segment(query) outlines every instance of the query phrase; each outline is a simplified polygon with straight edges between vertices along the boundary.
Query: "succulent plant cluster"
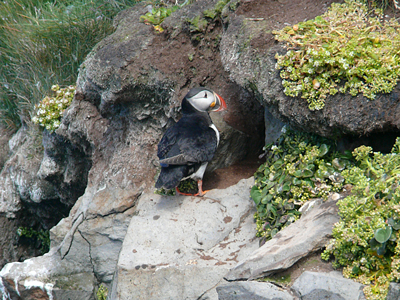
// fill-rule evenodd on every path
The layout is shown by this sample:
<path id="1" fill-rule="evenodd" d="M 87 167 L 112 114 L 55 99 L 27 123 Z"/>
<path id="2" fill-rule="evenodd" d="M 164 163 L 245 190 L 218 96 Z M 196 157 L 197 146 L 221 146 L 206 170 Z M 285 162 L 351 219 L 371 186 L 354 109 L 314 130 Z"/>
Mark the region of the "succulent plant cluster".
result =
<path id="1" fill-rule="evenodd" d="M 332 141 L 310 134 L 284 130 L 280 139 L 274 146 L 268 145 L 266 163 L 260 166 L 255 175 L 255 184 L 251 190 L 251 195 L 257 206 L 255 217 L 257 225 L 257 235 L 265 241 L 271 238 L 280 230 L 299 218 L 298 208 L 306 201 L 317 197 L 326 198 L 329 193 L 341 191 L 345 185 L 352 185 L 351 195 L 338 201 L 340 220 L 334 227 L 333 236 L 322 255 L 325 260 L 332 258 L 334 267 L 344 267 L 343 275 L 366 285 L 363 292 L 368 300 L 385 299 L 391 281 L 400 282 L 400 136 L 396 141 L 390 154 L 385 154 L 372 151 L 372 147 L 362 146 L 357 148 L 351 153 L 341 154 L 335 151 L 335 146 Z"/>
<path id="2" fill-rule="evenodd" d="M 382 11 L 378 8 L 371 13 L 366 5 L 357 1 L 346 0 L 344 4 L 334 3 L 326 13 L 313 19 L 274 32 L 278 41 L 285 42 L 288 50 L 284 55 L 276 54 L 276 68 L 281 70 L 280 74 L 286 95 L 294 97 L 300 96 L 307 100 L 310 110 L 318 110 L 323 108 L 327 97 L 339 92 L 343 93 L 348 92 L 354 96 L 360 93 L 370 99 L 374 99 L 378 93 L 388 93 L 393 90 L 400 76 L 400 26 L 396 19 L 384 20 Z"/>
<path id="3" fill-rule="evenodd" d="M 148 12 L 140 17 L 140 21 L 143 22 L 148 25 L 153 25 L 153 26 L 155 30 L 161 32 L 165 30 L 160 25 L 164 20 L 164 19 L 180 8 L 180 6 L 176 5 L 172 6 L 164 6 L 154 7 Z"/>
<path id="4" fill-rule="evenodd" d="M 60 125 L 60 122 L 63 112 L 71 103 L 75 93 L 75 86 L 69 86 L 61 89 L 59 85 L 53 85 L 51 89 L 54 93 L 54 96 L 47 96 L 39 103 L 35 105 L 36 115 L 32 117 L 32 123 L 38 124 L 46 129 L 51 132 L 55 131 Z"/>
<path id="5" fill-rule="evenodd" d="M 265 240 L 272 238 L 279 230 L 295 221 L 300 215 L 298 208 L 305 202 L 313 198 L 327 198 L 329 193 L 338 191 L 343 187 L 344 179 L 340 173 L 350 164 L 349 155 L 343 155 L 334 151 L 335 146 L 332 141 L 315 135 L 289 130 L 285 128 L 278 142 L 274 145 L 266 146 L 267 152 L 266 162 L 260 166 L 255 175 L 255 184 L 251 190 L 251 196 L 257 207 L 255 215 L 257 226 L 257 235 Z"/>
<path id="6" fill-rule="evenodd" d="M 346 182 L 353 185 L 352 194 L 344 199 L 338 202 L 339 212 L 341 219 L 335 226 L 333 230 L 334 239 L 329 243 L 322 256 L 325 260 L 334 255 L 334 266 L 344 266 L 344 275 L 367 285 L 364 289 L 364 293 L 368 299 L 385 299 L 387 294 L 390 281 L 400 281 L 400 138 L 398 138 L 390 154 L 384 154 L 372 151 L 370 147 L 362 146 L 354 150 L 353 154 L 357 162 L 356 165 L 342 172 Z"/>

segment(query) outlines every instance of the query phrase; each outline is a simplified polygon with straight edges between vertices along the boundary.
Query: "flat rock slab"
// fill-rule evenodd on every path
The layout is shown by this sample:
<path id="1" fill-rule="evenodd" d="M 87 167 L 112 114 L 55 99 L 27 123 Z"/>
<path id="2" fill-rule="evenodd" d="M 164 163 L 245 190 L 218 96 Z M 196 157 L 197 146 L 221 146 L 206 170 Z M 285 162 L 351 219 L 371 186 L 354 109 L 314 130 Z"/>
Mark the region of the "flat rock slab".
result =
<path id="1" fill-rule="evenodd" d="M 218 300 L 244 300 L 242 299 L 251 300 L 293 300 L 294 298 L 291 294 L 273 284 L 266 282 L 253 282 L 249 281 L 247 282 L 231 282 L 221 285 L 217 287 L 218 296 Z"/>
<path id="2" fill-rule="evenodd" d="M 236 266 L 229 271 L 225 277 L 227 281 L 253 279 L 270 275 L 282 270 L 287 269 L 300 259 L 306 256 L 311 252 L 315 251 L 324 247 L 331 236 L 333 225 L 339 221 L 338 211 L 335 200 L 328 200 L 321 204 L 317 204 L 299 220 L 282 230 L 251 255 L 244 260 L 239 262 Z"/>
<path id="3" fill-rule="evenodd" d="M 207 299 L 217 299 L 215 288 L 229 269 L 258 248 L 258 242 L 255 238 L 256 229 L 253 217 L 255 210 L 254 204 L 249 195 L 250 188 L 254 183 L 254 178 L 241 180 L 238 184 L 224 190 L 211 190 L 203 198 L 179 196 L 171 197 L 152 194 L 144 194 L 139 200 L 137 210 L 138 214 L 132 218 L 120 255 L 111 293 L 111 299 L 115 300 L 142 299 L 150 300 L 175 299 L 199 299 L 207 293 Z"/>
<path id="4" fill-rule="evenodd" d="M 363 291 L 363 285 L 352 280 L 344 278 L 340 272 L 336 272 L 323 273 L 306 271 L 294 282 L 292 289 L 297 295 L 299 297 L 304 300 L 318 300 L 322 299 L 343 300 L 364 300 L 365 298 Z"/>

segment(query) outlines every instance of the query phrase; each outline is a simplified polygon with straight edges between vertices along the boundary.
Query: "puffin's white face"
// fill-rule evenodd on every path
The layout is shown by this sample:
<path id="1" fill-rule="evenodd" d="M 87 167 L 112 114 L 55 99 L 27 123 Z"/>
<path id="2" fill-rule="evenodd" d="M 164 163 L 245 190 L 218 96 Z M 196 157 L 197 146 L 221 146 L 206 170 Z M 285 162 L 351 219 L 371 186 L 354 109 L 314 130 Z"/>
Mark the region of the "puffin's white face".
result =
<path id="1" fill-rule="evenodd" d="M 193 107 L 200 111 L 217 111 L 222 110 L 226 108 L 226 105 L 224 101 L 220 96 L 213 92 L 205 89 L 199 92 L 190 98 L 186 98 L 191 104 Z"/>

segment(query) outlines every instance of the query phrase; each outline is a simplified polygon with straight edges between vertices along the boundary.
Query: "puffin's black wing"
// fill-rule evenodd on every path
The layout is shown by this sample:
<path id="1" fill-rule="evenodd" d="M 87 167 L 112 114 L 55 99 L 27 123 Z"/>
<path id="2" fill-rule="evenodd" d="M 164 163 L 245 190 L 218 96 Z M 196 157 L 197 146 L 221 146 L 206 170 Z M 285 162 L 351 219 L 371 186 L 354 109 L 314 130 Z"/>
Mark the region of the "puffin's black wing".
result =
<path id="1" fill-rule="evenodd" d="M 217 147 L 218 142 L 216 133 L 213 129 L 209 127 L 210 122 L 206 119 L 200 116 L 192 115 L 184 116 L 173 126 L 167 129 L 158 146 L 158 155 L 162 169 L 155 186 L 157 188 L 163 187 L 169 189 L 176 187 L 182 179 L 194 173 L 200 167 L 202 163 L 210 161 L 213 157 Z"/>
<path id="2" fill-rule="evenodd" d="M 213 157 L 217 147 L 217 138 L 216 133 L 203 119 L 196 116 L 186 116 L 188 117 L 183 117 L 173 126 L 168 129 L 161 140 L 158 146 L 158 155 L 161 165 L 184 165 L 210 161 Z"/>

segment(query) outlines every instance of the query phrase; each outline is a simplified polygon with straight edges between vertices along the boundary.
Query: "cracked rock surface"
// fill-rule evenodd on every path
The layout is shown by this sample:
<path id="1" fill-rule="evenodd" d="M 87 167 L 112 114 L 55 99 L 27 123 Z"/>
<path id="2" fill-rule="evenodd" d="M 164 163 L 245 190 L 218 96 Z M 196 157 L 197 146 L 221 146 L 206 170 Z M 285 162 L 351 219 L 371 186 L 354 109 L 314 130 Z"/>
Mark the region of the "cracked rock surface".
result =
<path id="1" fill-rule="evenodd" d="M 217 299 L 215 287 L 221 282 L 227 271 L 241 260 L 258 248 L 258 242 L 255 238 L 255 224 L 252 218 L 255 210 L 253 201 L 249 197 L 249 191 L 255 180 L 251 178 L 246 180 L 241 180 L 238 184 L 224 190 L 211 190 L 203 198 L 178 196 L 172 197 L 148 194 L 141 196 L 137 208 L 137 214 L 131 220 L 119 257 L 113 284 L 111 298 L 115 300 L 132 299 Z"/>

